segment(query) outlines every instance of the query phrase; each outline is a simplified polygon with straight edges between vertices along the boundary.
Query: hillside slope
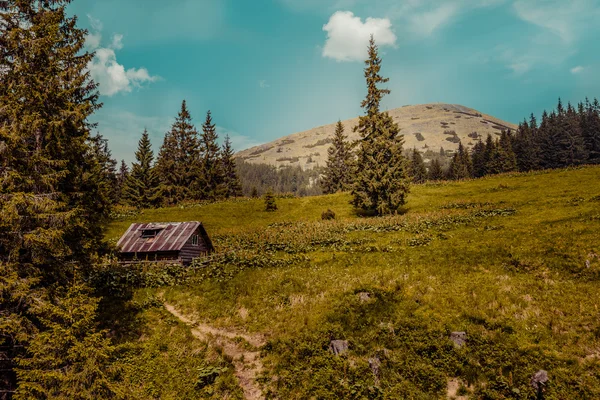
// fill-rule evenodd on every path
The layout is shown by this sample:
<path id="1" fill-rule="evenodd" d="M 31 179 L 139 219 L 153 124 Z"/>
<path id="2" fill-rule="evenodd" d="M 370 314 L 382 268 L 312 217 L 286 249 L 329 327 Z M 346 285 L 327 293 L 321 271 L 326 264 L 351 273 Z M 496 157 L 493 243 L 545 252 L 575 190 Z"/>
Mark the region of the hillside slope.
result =
<path id="1" fill-rule="evenodd" d="M 457 150 L 459 140 L 466 146 L 470 148 L 477 142 L 477 136 L 473 135 L 474 131 L 484 139 L 488 134 L 499 135 L 502 129 L 517 129 L 515 125 L 481 113 L 476 110 L 459 105 L 437 103 L 402 107 L 387 111 L 398 124 L 405 139 L 405 148 L 416 148 L 426 154 L 428 150 L 438 153 L 441 147 L 447 150 Z M 236 157 L 251 163 L 262 163 L 276 166 L 297 165 L 305 169 L 309 169 L 319 166 L 324 166 L 327 158 L 327 150 L 330 145 L 335 129 L 335 123 L 286 136 L 272 142 L 251 148 L 237 153 Z M 353 132 L 353 127 L 357 125 L 358 117 L 350 120 L 343 121 L 346 133 L 351 141 L 359 138 L 358 134 Z M 445 134 L 446 131 L 454 131 L 457 135 Z"/>
<path id="2" fill-rule="evenodd" d="M 260 199 L 151 210 L 113 222 L 108 236 L 116 239 L 131 222 L 201 220 L 220 253 L 211 263 L 189 274 L 182 285 L 140 291 L 163 295 L 166 302 L 195 321 L 218 330 L 263 337 L 267 343 L 259 350 L 264 374 L 259 381 L 265 397 L 287 399 L 392 398 L 441 399 L 460 394 L 474 399 L 537 398 L 529 380 L 536 371 L 546 370 L 550 379 L 544 399 L 600 399 L 600 323 L 598 315 L 600 280 L 600 167 L 493 176 L 471 181 L 414 185 L 405 215 L 365 219 L 354 214 L 347 193 L 306 198 L 277 199 L 279 210 L 268 213 Z M 349 351 L 343 358 L 328 351 L 331 339 L 348 341 Z M 453 344 L 450 332 L 465 332 L 466 344 Z M 337 214 L 335 221 L 321 221 L 321 212 L 329 208 Z M 239 343 L 253 353 L 258 350 L 240 338 Z M 186 354 L 179 361 L 190 363 Z"/>

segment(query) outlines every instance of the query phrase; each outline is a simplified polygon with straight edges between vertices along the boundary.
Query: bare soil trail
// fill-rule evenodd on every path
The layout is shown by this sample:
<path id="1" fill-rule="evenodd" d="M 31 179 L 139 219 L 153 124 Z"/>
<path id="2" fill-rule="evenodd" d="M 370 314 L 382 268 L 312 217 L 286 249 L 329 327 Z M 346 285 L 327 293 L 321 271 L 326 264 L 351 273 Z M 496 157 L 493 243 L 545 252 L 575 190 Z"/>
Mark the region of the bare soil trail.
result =
<path id="1" fill-rule="evenodd" d="M 216 345 L 221 347 L 226 355 L 232 358 L 235 369 L 235 374 L 244 393 L 245 400 L 259 400 L 264 399 L 262 392 L 256 382 L 256 378 L 263 368 L 260 358 L 260 351 L 248 350 L 239 338 L 243 339 L 254 348 L 258 348 L 264 344 L 265 339 L 257 335 L 251 335 L 214 327 L 206 324 L 197 323 L 178 311 L 175 307 L 167 303 L 164 303 L 164 308 L 181 321 L 190 326 L 192 334 L 199 339 Z"/>

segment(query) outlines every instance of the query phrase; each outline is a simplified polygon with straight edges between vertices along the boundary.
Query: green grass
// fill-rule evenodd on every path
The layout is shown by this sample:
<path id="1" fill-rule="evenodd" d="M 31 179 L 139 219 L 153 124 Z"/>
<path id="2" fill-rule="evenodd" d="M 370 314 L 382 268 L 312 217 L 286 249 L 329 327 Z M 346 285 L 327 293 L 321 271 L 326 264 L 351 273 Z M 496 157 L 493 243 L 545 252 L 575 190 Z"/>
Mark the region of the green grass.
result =
<path id="1" fill-rule="evenodd" d="M 267 213 L 261 200 L 230 202 L 184 208 L 145 210 L 135 217 L 113 222 L 106 236 L 115 240 L 131 222 L 202 220 L 219 251 L 231 254 L 195 275 L 184 285 L 164 289 L 167 301 L 215 326 L 230 327 L 265 334 L 270 340 L 262 351 L 266 369 L 263 381 L 266 393 L 279 398 L 446 398 L 446 380 L 456 377 L 468 387 L 472 398 L 535 398 L 528 379 L 539 369 L 547 369 L 551 380 L 545 398 L 600 398 L 600 323 L 598 306 L 600 289 L 600 167 L 495 176 L 472 181 L 414 186 L 409 197 L 406 215 L 369 219 L 355 215 L 345 194 L 296 199 L 277 199 L 278 212 Z M 326 350 L 330 337 L 350 341 L 349 356 L 335 357 Z M 448 339 L 450 331 L 466 331 L 469 338 L 466 347 L 456 350 Z M 377 354 L 383 369 L 377 383 L 366 361 Z M 336 221 L 321 222 L 320 214 L 330 207 L 336 214 Z M 373 300 L 361 303 L 356 292 L 371 292 Z"/>
<path id="2" fill-rule="evenodd" d="M 139 290 L 135 297 L 127 305 L 128 315 L 112 316 L 128 325 L 127 336 L 116 338 L 117 344 L 116 360 L 111 367 L 118 383 L 116 387 L 120 398 L 129 399 L 225 399 L 243 399 L 243 394 L 233 374 L 234 368 L 230 360 L 225 359 L 223 355 L 196 338 L 191 334 L 190 329 L 165 310 L 149 290 Z M 201 378 L 208 372 L 217 371 L 211 377 L 211 384 L 207 385 Z"/>

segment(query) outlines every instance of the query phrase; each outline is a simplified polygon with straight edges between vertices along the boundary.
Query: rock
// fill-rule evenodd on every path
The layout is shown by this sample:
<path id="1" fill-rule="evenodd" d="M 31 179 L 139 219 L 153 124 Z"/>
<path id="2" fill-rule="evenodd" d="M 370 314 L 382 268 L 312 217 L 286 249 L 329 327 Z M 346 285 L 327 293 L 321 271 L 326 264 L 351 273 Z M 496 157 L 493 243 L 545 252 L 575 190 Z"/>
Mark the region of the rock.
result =
<path id="1" fill-rule="evenodd" d="M 331 340 L 330 344 L 329 349 L 332 353 L 339 356 L 344 354 L 348 352 L 348 341 L 344 340 Z"/>
<path id="2" fill-rule="evenodd" d="M 450 338 L 454 343 L 455 347 L 459 348 L 463 347 L 466 343 L 467 339 L 467 335 L 466 332 L 451 332 L 450 337 Z"/>
<path id="3" fill-rule="evenodd" d="M 359 292 L 358 295 L 359 300 L 362 302 L 368 302 L 370 299 L 371 301 L 371 294 L 367 292 Z"/>
<path id="4" fill-rule="evenodd" d="M 549 380 L 547 371 L 543 370 L 540 370 L 531 376 L 531 384 L 532 386 L 538 393 L 543 392 Z"/>
<path id="5" fill-rule="evenodd" d="M 380 359 L 376 356 L 368 359 L 369 365 L 373 373 L 375 380 L 376 384 L 380 383 L 379 382 L 380 375 L 381 363 Z"/>

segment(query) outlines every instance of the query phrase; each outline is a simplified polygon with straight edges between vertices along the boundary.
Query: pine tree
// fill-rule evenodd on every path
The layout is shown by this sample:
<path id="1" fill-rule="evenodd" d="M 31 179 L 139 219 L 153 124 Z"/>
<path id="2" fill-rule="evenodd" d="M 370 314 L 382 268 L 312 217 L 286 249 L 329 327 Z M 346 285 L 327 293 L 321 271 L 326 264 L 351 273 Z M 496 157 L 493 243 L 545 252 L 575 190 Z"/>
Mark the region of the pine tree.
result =
<path id="1" fill-rule="evenodd" d="M 477 178 L 482 177 L 486 174 L 485 153 L 486 146 L 480 139 L 473 148 L 471 155 L 471 162 L 473 166 L 473 176 Z"/>
<path id="2" fill-rule="evenodd" d="M 201 156 L 200 163 L 201 172 L 202 176 L 201 181 L 201 186 L 196 188 L 201 198 L 213 200 L 223 196 L 225 191 L 223 185 L 224 178 L 222 169 L 219 161 L 221 157 L 219 145 L 217 144 L 218 136 L 215 125 L 212 120 L 211 112 L 208 110 L 205 121 L 202 126 L 202 133 L 200 139 Z"/>
<path id="3" fill-rule="evenodd" d="M 500 164 L 500 159 L 498 147 L 499 147 L 498 140 L 494 141 L 489 133 L 486 139 L 485 146 L 483 156 L 483 160 L 485 175 L 489 175 L 498 174 L 502 172 L 502 167 Z"/>
<path id="4" fill-rule="evenodd" d="M 551 113 L 549 117 L 545 114 L 540 127 L 541 137 L 543 168 L 560 168 L 572 165 L 577 165 L 585 161 L 587 157 L 586 149 L 583 135 L 581 129 L 580 120 L 570 103 L 565 110 L 560 99 L 559 101 L 556 112 Z"/>
<path id="5" fill-rule="evenodd" d="M 104 196 L 104 199 L 100 200 L 102 203 L 111 204 L 116 204 L 118 200 L 118 193 L 116 169 L 117 162 L 112 157 L 111 151 L 108 147 L 108 140 L 103 138 L 100 134 L 98 134 L 90 139 L 91 155 L 96 161 L 96 166 L 94 169 L 94 177 L 97 182 L 100 194 Z"/>
<path id="6" fill-rule="evenodd" d="M 364 210 L 374 212 L 379 215 L 397 212 L 406 203 L 406 197 L 409 191 L 410 181 L 406 159 L 403 155 L 403 138 L 399 133 L 399 128 L 387 112 L 380 112 L 380 102 L 383 96 L 391 92 L 387 89 L 381 89 L 377 86 L 389 80 L 380 76 L 381 60 L 378 55 L 378 49 L 371 35 L 368 51 L 369 57 L 365 62 L 366 66 L 364 72 L 367 84 L 367 95 L 361 106 L 366 110 L 366 115 L 359 118 L 359 123 L 354 129 L 359 132 L 361 137 L 357 160 L 357 174 L 353 187 L 352 194 L 353 198 L 352 203 L 355 207 Z"/>
<path id="7" fill-rule="evenodd" d="M 231 146 L 231 142 L 228 135 L 226 135 L 221 154 L 221 170 L 223 174 L 223 180 L 224 194 L 225 198 L 242 196 L 242 188 L 237 172 L 236 162 L 233 156 L 234 154 L 233 150 Z"/>
<path id="8" fill-rule="evenodd" d="M 512 172 L 517 170 L 517 161 L 512 145 L 512 140 L 509 131 L 503 130 L 500 138 L 498 142 L 498 161 L 500 172 Z"/>
<path id="9" fill-rule="evenodd" d="M 325 194 L 348 190 L 351 186 L 352 182 L 352 165 L 353 157 L 350 144 L 347 140 L 347 136 L 344 133 L 344 127 L 340 119 L 337 124 L 332 143 L 328 150 L 328 159 L 321 184 Z"/>
<path id="10" fill-rule="evenodd" d="M 524 172 L 534 170 L 539 168 L 539 150 L 534 132 L 529 124 L 525 121 L 520 124 L 514 139 L 514 151 L 517 163 L 517 169 Z"/>
<path id="11" fill-rule="evenodd" d="M 202 172 L 199 164 L 200 154 L 199 149 L 198 132 L 192 123 L 192 119 L 184 99 L 177 117 L 170 130 L 166 135 L 158 155 L 156 167 L 163 194 L 163 200 L 165 204 L 173 205 L 185 200 L 197 199 L 201 197 L 197 192 Z"/>
<path id="12" fill-rule="evenodd" d="M 453 155 L 448 172 L 448 178 L 454 180 L 459 180 L 471 178 L 473 173 L 473 168 L 471 159 L 468 153 L 464 147 L 463 148 L 462 142 L 459 142 L 459 147 L 456 153 Z"/>
<path id="13" fill-rule="evenodd" d="M 277 209 L 277 205 L 275 201 L 275 198 L 271 189 L 269 189 L 265 194 L 264 198 L 265 206 L 265 211 L 269 212 L 276 211 Z"/>
<path id="14" fill-rule="evenodd" d="M 130 172 L 128 167 L 124 160 L 121 160 L 121 164 L 117 176 L 117 190 L 116 188 L 118 202 L 121 203 L 123 202 L 123 195 L 125 184 L 129 176 Z"/>
<path id="15" fill-rule="evenodd" d="M 415 148 L 412 152 L 410 160 L 410 175 L 412 178 L 414 183 L 424 183 L 427 179 L 427 170 L 420 152 Z"/>
<path id="16" fill-rule="evenodd" d="M 83 51 L 86 31 L 76 28 L 76 19 L 66 16 L 67 0 L 40 1 L 23 0 L 0 3 L 0 200 L 0 290 L 0 358 L 10 360 L 8 371 L 0 371 L 0 379 L 11 390 L 16 387 L 15 399 L 56 398 L 58 393 L 65 398 L 111 398 L 114 394 L 106 383 L 104 360 L 88 358 L 84 349 L 89 342 L 87 338 L 97 333 L 91 325 L 84 335 L 72 336 L 60 335 L 71 327 L 83 326 L 96 313 L 92 309 L 89 317 L 74 312 L 61 317 L 52 316 L 48 311 L 64 305 L 68 298 L 64 293 L 67 287 L 80 286 L 103 242 L 103 231 L 111 209 L 104 186 L 99 183 L 106 168 L 99 160 L 89 131 L 94 127 L 87 119 L 100 107 L 96 84 L 91 81 L 87 66 L 94 55 Z M 111 353 L 104 340 L 97 340 L 91 352 Z M 60 369 L 36 368 L 51 359 L 60 363 Z M 78 297 L 84 302 L 94 300 L 88 292 Z M 68 357 L 76 352 L 84 357 Z M 89 362 L 97 369 L 92 372 Z"/>
<path id="17" fill-rule="evenodd" d="M 562 132 L 560 143 L 561 150 L 560 154 L 561 162 L 564 166 L 579 165 L 587 162 L 589 153 L 586 148 L 584 136 L 581 128 L 580 119 L 576 111 L 570 103 L 568 103 L 566 111 L 562 120 L 561 121 L 560 129 Z"/>
<path id="18" fill-rule="evenodd" d="M 441 164 L 438 158 L 434 158 L 431 162 L 428 172 L 428 179 L 436 181 L 437 180 L 443 180 L 445 175 Z"/>
<path id="19" fill-rule="evenodd" d="M 150 208 L 159 205 L 161 201 L 160 183 L 153 165 L 154 155 L 147 130 L 144 131 L 138 143 L 138 149 L 135 154 L 137 161 L 133 163 L 131 172 L 126 180 L 123 192 L 123 199 L 128 204 L 140 208 Z"/>
<path id="20" fill-rule="evenodd" d="M 598 99 L 594 99 L 593 105 L 586 98 L 586 104 L 585 108 L 581 113 L 581 127 L 585 148 L 588 154 L 588 162 L 594 164 L 600 164 L 600 106 Z"/>

